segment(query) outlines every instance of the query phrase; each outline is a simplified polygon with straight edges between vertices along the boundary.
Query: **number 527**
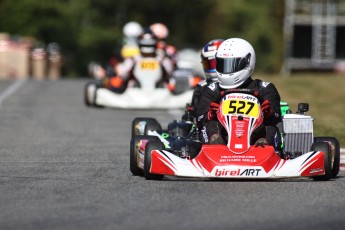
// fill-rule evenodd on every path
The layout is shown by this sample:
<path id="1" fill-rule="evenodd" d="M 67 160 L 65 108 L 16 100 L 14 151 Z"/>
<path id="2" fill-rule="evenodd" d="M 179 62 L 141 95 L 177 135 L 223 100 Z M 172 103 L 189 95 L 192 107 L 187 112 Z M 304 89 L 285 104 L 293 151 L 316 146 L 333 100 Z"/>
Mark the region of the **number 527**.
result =
<path id="1" fill-rule="evenodd" d="M 229 114 L 243 114 L 251 116 L 256 117 L 259 115 L 258 104 L 250 101 L 244 100 L 227 100 L 223 102 L 222 107 L 222 111 L 224 115 Z"/>

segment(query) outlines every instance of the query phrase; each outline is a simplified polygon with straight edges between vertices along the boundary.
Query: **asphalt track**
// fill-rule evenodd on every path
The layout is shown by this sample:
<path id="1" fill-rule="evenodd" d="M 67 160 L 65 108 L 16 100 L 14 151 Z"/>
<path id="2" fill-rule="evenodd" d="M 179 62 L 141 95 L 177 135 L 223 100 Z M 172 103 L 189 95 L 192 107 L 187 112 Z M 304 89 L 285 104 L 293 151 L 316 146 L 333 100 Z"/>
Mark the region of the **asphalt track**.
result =
<path id="1" fill-rule="evenodd" d="M 270 180 L 253 181 L 233 180 L 219 181 L 167 178 L 162 181 L 148 181 L 143 178 L 132 176 L 129 170 L 129 146 L 131 121 L 138 116 L 154 116 L 164 125 L 180 116 L 180 111 L 129 111 L 123 110 L 86 108 L 83 103 L 83 87 L 86 81 L 78 80 L 62 81 L 26 81 L 19 84 L 5 81 L 0 82 L 0 147 L 0 229 L 51 229 L 132 229 L 167 229 L 293 229 L 345 229 L 345 177 L 342 171 L 337 178 L 327 182 L 318 182 L 308 179 Z"/>

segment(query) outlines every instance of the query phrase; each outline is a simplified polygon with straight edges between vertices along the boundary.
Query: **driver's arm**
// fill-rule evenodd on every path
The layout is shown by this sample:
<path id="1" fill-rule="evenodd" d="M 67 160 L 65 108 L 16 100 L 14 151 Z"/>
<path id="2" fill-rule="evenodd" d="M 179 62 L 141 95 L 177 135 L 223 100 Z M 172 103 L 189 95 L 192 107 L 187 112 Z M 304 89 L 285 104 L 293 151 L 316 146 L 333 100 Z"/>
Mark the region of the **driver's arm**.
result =
<path id="1" fill-rule="evenodd" d="M 262 95 L 264 100 L 268 100 L 272 109 L 272 115 L 264 120 L 264 124 L 266 125 L 270 125 L 274 126 L 281 121 L 281 117 L 280 102 L 281 99 L 278 91 L 274 85 L 275 84 L 270 83 L 265 87 L 263 89 L 263 95 Z"/>
<path id="2" fill-rule="evenodd" d="M 219 89 L 218 85 L 215 82 L 204 88 L 202 95 L 201 95 L 197 105 L 195 105 L 195 113 L 198 127 L 200 130 L 207 120 L 207 113 L 209 109 L 210 105 L 211 101 L 212 102 L 218 97 Z"/>

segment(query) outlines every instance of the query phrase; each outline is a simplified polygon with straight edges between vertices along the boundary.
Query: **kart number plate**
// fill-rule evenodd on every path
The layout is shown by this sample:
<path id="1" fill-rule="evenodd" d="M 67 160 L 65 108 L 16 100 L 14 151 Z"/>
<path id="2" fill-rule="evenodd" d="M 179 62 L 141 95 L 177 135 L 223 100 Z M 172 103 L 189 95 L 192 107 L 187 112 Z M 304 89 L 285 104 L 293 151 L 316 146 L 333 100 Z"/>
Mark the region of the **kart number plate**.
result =
<path id="1" fill-rule="evenodd" d="M 140 69 L 145 70 L 157 70 L 159 66 L 159 63 L 155 61 L 141 61 L 140 66 L 139 64 L 140 68 Z"/>
<path id="2" fill-rule="evenodd" d="M 234 114 L 240 114 L 247 115 L 251 117 L 258 118 L 259 116 L 259 108 L 258 104 L 248 100 L 243 100 L 239 99 L 235 100 L 231 99 L 233 100 L 225 100 L 222 104 L 222 113 L 223 115 Z"/>

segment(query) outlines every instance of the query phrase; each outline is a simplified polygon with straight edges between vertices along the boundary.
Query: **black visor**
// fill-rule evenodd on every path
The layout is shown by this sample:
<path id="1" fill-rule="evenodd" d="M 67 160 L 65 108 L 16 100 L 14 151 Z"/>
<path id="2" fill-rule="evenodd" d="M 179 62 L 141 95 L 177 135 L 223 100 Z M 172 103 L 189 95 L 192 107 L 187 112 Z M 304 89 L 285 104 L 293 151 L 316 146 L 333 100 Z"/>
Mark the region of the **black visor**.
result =
<path id="1" fill-rule="evenodd" d="M 217 72 L 225 74 L 228 74 L 237 72 L 245 68 L 249 65 L 250 61 L 251 55 L 249 52 L 245 57 L 233 58 L 216 58 L 216 68 Z"/>

